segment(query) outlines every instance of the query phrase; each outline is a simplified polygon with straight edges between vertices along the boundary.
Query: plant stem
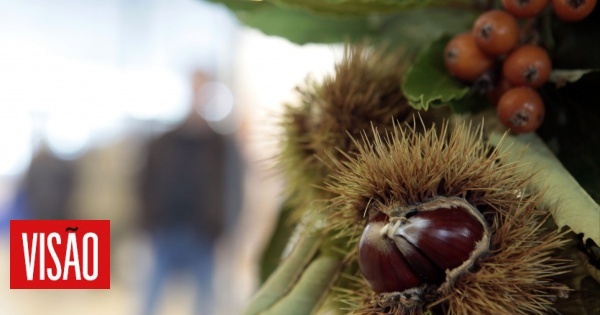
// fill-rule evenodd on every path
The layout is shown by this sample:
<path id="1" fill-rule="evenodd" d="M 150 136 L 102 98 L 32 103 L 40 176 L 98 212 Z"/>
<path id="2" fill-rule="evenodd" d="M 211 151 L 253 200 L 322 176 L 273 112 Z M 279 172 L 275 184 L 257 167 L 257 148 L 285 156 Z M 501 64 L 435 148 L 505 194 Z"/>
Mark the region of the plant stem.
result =
<path id="1" fill-rule="evenodd" d="M 288 258 L 277 268 L 252 299 L 244 313 L 246 315 L 254 315 L 259 314 L 267 310 L 292 291 L 308 265 L 315 257 L 323 241 L 323 234 L 319 231 L 305 231 L 304 234 L 298 242 Z"/>
<path id="2" fill-rule="evenodd" d="M 337 278 L 341 271 L 342 261 L 338 258 L 330 256 L 321 256 L 314 260 L 307 268 L 300 279 L 289 294 L 288 294 L 267 310 L 259 314 L 264 315 L 278 315 L 282 314 L 305 315 L 315 313 L 319 308 L 327 296 L 331 287 Z"/>

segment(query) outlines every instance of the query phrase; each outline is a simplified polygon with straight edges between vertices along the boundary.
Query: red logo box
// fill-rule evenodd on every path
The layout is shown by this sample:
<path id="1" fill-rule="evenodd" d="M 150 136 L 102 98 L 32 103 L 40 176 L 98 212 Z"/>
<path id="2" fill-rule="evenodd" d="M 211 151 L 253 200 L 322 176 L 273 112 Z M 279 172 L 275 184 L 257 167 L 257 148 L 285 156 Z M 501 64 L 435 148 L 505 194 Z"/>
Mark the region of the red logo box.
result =
<path id="1" fill-rule="evenodd" d="M 10 289 L 110 289 L 110 220 L 10 220 Z"/>

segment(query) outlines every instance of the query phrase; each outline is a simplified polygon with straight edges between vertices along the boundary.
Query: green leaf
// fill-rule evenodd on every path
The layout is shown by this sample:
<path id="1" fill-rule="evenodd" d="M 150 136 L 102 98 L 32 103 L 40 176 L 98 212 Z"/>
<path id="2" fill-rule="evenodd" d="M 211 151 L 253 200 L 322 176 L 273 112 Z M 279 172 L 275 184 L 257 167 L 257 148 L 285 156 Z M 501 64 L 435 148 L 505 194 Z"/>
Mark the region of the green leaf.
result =
<path id="1" fill-rule="evenodd" d="M 453 78 L 446 70 L 443 61 L 443 52 L 446 44 L 450 38 L 449 36 L 443 36 L 433 42 L 418 55 L 414 63 L 408 70 L 402 84 L 402 89 L 408 100 L 411 106 L 418 110 L 428 110 L 430 107 L 443 105 L 459 100 L 468 95 L 470 89 L 467 85 Z"/>
<path id="2" fill-rule="evenodd" d="M 444 0 L 371 0 L 367 1 L 363 0 L 268 0 L 279 5 L 320 14 L 343 16 L 352 15 L 366 15 L 376 13 L 391 13 L 396 11 L 420 7 L 428 7 L 434 5 L 439 5 L 444 4 Z"/>
<path id="3" fill-rule="evenodd" d="M 267 0 L 263 1 L 241 0 L 208 0 L 213 2 L 226 4 L 229 8 L 235 11 L 253 6 L 263 5 L 275 5 L 289 10 L 305 12 L 323 16 L 362 16 L 364 17 L 375 14 L 391 14 L 409 9 L 436 7 L 458 7 L 470 10 L 474 9 L 478 2 L 471 0 L 454 0 L 450 2 L 445 0 Z"/>
<path id="4" fill-rule="evenodd" d="M 217 0 L 210 1 L 223 4 L 235 13 L 239 21 L 251 28 L 255 28 L 267 35 L 283 37 L 297 44 L 316 43 L 334 43 L 361 39 L 374 36 L 380 31 L 375 24 L 371 23 L 367 17 L 359 16 L 344 17 L 340 16 L 326 16 L 314 15 L 306 11 L 277 5 L 264 1 Z"/>
<path id="5" fill-rule="evenodd" d="M 316 16 L 306 12 L 297 11 L 272 5 L 266 5 L 257 10 L 237 12 L 237 16 L 240 21 L 249 26 L 260 30 L 267 35 L 281 36 L 295 43 L 301 44 L 310 43 L 325 43 L 342 42 L 346 40 L 358 40 L 370 36 L 374 36 L 378 30 L 368 23 L 367 18 L 361 17 L 334 17 Z"/>
<path id="6" fill-rule="evenodd" d="M 388 17 L 382 17 L 382 31 L 378 35 L 380 40 L 407 50 L 407 53 L 414 54 L 422 50 L 422 48 L 444 35 L 451 35 L 463 32 L 471 27 L 477 15 L 481 12 L 468 10 L 452 8 L 428 8 L 403 11 Z"/>
<path id="7" fill-rule="evenodd" d="M 556 86 L 558 88 L 565 86 L 568 83 L 572 83 L 576 82 L 581 79 L 585 75 L 593 72 L 600 71 L 597 69 L 586 69 L 574 70 L 554 69 L 551 73 L 550 77 L 548 81 L 553 82 Z"/>
<path id="8" fill-rule="evenodd" d="M 589 238 L 598 244 L 600 240 L 600 230 L 597 223 L 600 222 L 600 207 L 564 167 L 540 138 L 534 133 L 515 136 L 493 134 L 488 138 L 491 144 L 499 147 L 507 152 L 504 162 L 515 162 L 535 172 L 532 178 L 532 188 L 537 191 L 544 192 L 541 204 L 549 209 L 556 224 L 560 228 L 567 226 L 577 234 L 583 234 L 584 240 Z"/>
<path id="9" fill-rule="evenodd" d="M 600 85 L 600 72 L 590 72 L 576 82 L 567 85 L 559 89 L 552 85 L 547 84 L 539 90 L 546 108 L 546 113 L 544 121 L 537 133 L 547 142 L 551 144 L 553 152 L 569 172 L 596 202 L 600 204 L 600 165 L 599 161 L 600 133 L 596 131 L 600 125 L 600 94 L 597 90 Z"/>
<path id="10" fill-rule="evenodd" d="M 237 0 L 207 0 L 211 2 L 225 5 L 228 9 L 236 13 L 243 11 L 252 11 L 261 8 L 265 6 L 271 6 L 272 4 L 261 1 Z"/>
<path id="11" fill-rule="evenodd" d="M 424 1 L 416 3 L 412 1 L 391 1 L 387 0 L 371 1 L 359 1 L 362 5 L 369 6 L 380 4 L 393 5 L 404 9 L 399 11 L 385 10 L 385 14 L 353 15 L 344 14 L 341 10 L 352 9 L 349 3 L 354 1 L 323 0 L 309 1 L 329 6 L 335 3 L 334 15 L 315 14 L 304 7 L 308 3 L 291 0 L 277 0 L 275 4 L 267 1 L 211 0 L 212 2 L 224 4 L 237 15 L 238 19 L 249 27 L 257 28 L 266 34 L 283 37 L 297 44 L 314 43 L 335 43 L 350 40 L 357 40 L 367 37 L 376 41 L 382 41 L 392 45 L 405 48 L 407 53 L 414 53 L 425 44 L 444 34 L 452 34 L 461 32 L 470 27 L 478 12 L 477 10 L 452 8 L 421 8 L 431 1 Z M 432 3 L 449 5 L 444 1 L 436 0 Z M 293 2 L 294 5 L 282 2 Z M 469 3 L 472 1 L 460 0 Z"/>

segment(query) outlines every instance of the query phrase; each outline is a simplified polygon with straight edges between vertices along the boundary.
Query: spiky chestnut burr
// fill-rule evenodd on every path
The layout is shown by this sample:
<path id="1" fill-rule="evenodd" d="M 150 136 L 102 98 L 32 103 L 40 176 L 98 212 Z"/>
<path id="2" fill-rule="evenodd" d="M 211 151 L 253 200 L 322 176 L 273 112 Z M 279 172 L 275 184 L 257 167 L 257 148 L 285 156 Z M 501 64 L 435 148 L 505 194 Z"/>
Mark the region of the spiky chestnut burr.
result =
<path id="1" fill-rule="evenodd" d="M 334 228 L 343 231 L 340 236 L 356 240 L 356 250 L 349 253 L 349 259 L 355 259 L 358 270 L 360 260 L 359 245 L 365 226 L 380 224 L 379 231 L 389 222 L 394 221 L 413 205 L 424 207 L 439 198 L 450 198 L 482 213 L 489 229 L 489 249 L 477 253 L 461 267 L 446 270 L 442 284 L 427 280 L 413 283 L 418 286 L 398 292 L 376 292 L 360 271 L 350 270 L 345 277 L 356 282 L 351 286 L 345 287 L 345 295 L 339 300 L 350 305 L 353 314 L 418 315 L 431 313 L 452 315 L 465 314 L 545 314 L 552 312 L 556 299 L 566 295 L 569 289 L 554 278 L 567 270 L 567 264 L 554 256 L 555 251 L 566 243 L 561 232 L 546 229 L 543 223 L 547 216 L 547 210 L 539 207 L 540 196 L 527 193 L 528 174 L 513 163 L 499 163 L 506 153 L 489 147 L 482 139 L 482 129 L 459 123 L 451 131 L 446 125 L 439 131 L 432 128 L 420 132 L 414 127 L 406 129 L 395 129 L 393 133 L 385 133 L 359 144 L 358 154 L 336 165 L 339 169 L 327 186 L 335 195 L 328 213 L 329 221 Z M 391 240 L 388 244 L 392 249 L 399 248 Z M 449 208 L 432 205 L 432 208 Z"/>
<path id="2" fill-rule="evenodd" d="M 343 57 L 335 66 L 335 72 L 324 77 L 321 83 L 309 80 L 303 85 L 298 87 L 299 99 L 293 103 L 286 104 L 281 123 L 283 133 L 281 154 L 278 159 L 280 167 L 288 182 L 285 194 L 292 197 L 289 204 L 297 210 L 295 216 L 299 217 L 313 206 L 314 200 L 323 200 L 330 197 L 326 192 L 316 187 L 322 184 L 330 173 L 331 160 L 344 160 L 346 154 L 351 154 L 356 151 L 356 144 L 348 135 L 356 138 L 360 137 L 362 132 L 374 126 L 381 130 L 392 130 L 395 121 L 402 121 L 412 116 L 415 111 L 409 105 L 400 88 L 400 83 L 407 64 L 405 54 L 399 51 L 363 43 L 345 46 Z"/>
<path id="3" fill-rule="evenodd" d="M 373 217 L 364 229 L 359 245 L 359 266 L 366 280 L 376 293 L 393 292 L 401 292 L 409 289 L 426 286 L 438 286 L 446 281 L 453 282 L 455 278 L 473 266 L 476 260 L 489 249 L 489 229 L 482 215 L 477 209 L 461 198 L 439 197 L 431 201 L 418 205 L 392 210 L 393 218 L 380 212 Z"/>

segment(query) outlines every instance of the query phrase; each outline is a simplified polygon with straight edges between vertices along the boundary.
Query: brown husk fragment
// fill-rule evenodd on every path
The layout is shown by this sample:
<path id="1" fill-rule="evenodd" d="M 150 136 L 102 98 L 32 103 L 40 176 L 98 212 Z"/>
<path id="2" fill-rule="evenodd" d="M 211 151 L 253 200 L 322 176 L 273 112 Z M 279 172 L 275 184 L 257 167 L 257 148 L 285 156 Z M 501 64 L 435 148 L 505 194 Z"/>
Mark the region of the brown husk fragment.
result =
<path id="1" fill-rule="evenodd" d="M 537 209 L 538 195 L 529 195 L 525 189 L 529 176 L 512 164 L 499 163 L 503 153 L 487 145 L 482 139 L 481 129 L 474 130 L 471 126 L 462 124 L 450 131 L 446 125 L 438 133 L 433 127 L 422 133 L 416 131 L 417 123 L 405 128 L 396 127 L 392 133 L 382 133 L 371 140 L 363 136 L 363 141 L 356 141 L 359 154 L 355 156 L 345 156 L 344 162 L 333 159 L 336 171 L 329 181 L 327 187 L 334 197 L 327 213 L 332 229 L 340 231 L 339 235 L 354 240 L 361 234 L 370 213 L 394 208 L 421 204 L 440 196 L 463 198 L 482 212 L 488 223 L 492 233 L 489 252 L 478 260 L 475 266 L 457 277 L 453 284 L 433 288 L 429 286 L 400 294 L 374 294 L 356 268 L 349 268 L 345 278 L 350 283 L 339 289 L 341 301 L 346 303 L 353 314 L 424 314 L 430 312 L 438 314 L 546 314 L 552 310 L 554 301 L 567 295 L 568 288 L 553 279 L 568 269 L 567 262 L 554 258 L 553 253 L 567 242 L 561 232 L 544 229 L 543 223 L 548 217 L 546 209 Z M 350 252 L 347 259 L 355 261 L 356 252 Z"/>

